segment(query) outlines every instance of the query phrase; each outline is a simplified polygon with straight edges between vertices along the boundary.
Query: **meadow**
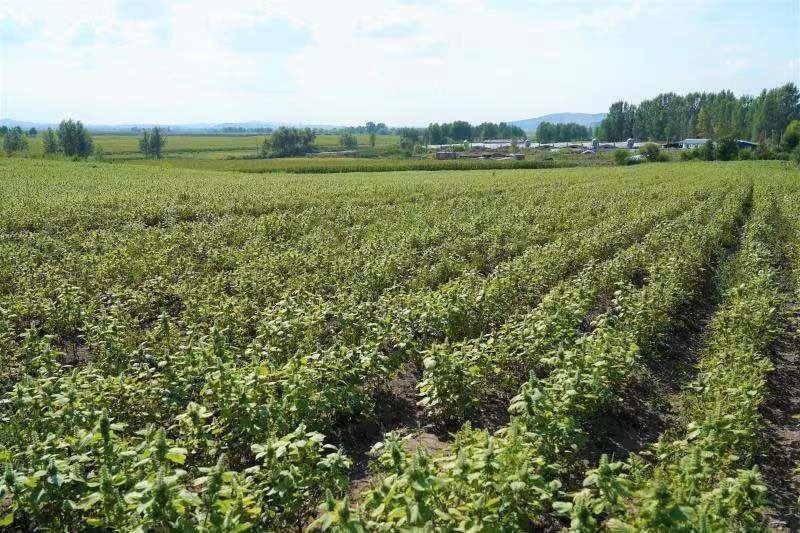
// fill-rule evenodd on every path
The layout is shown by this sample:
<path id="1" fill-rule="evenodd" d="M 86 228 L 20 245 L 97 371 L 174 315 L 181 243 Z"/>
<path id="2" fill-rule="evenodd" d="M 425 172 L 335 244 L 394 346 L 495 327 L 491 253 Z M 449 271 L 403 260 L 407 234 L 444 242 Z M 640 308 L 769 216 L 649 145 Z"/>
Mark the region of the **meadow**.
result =
<path id="1" fill-rule="evenodd" d="M 247 172 L 248 167 L 220 168 L 0 158 L 0 347 L 6 363 L 0 369 L 0 527 L 17 530 L 264 531 L 503 531 L 524 530 L 723 531 L 797 527 L 798 410 L 797 329 L 800 288 L 800 169 L 782 162 L 670 163 L 618 167 L 323 173 Z"/>

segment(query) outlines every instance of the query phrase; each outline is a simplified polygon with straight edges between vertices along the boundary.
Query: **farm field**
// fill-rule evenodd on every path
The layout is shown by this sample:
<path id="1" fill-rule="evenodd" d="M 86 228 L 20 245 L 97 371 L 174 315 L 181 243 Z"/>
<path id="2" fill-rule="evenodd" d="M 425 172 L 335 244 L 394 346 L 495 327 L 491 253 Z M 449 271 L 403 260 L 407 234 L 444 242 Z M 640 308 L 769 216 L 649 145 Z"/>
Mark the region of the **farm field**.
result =
<path id="1" fill-rule="evenodd" d="M 520 169 L 558 168 L 572 166 L 611 165 L 611 159 L 600 156 L 568 157 L 564 156 L 544 158 L 549 154 L 537 153 L 524 160 L 495 160 L 473 159 L 438 160 L 430 158 L 402 158 L 326 157 L 316 156 L 289 158 L 259 159 L 219 159 L 197 158 L 144 159 L 126 160 L 125 163 L 170 168 L 231 171 L 250 173 L 289 173 L 312 174 L 352 172 L 433 171 L 449 170 Z"/>
<path id="2" fill-rule="evenodd" d="M 254 155 L 260 149 L 267 134 L 218 134 L 194 134 L 173 134 L 168 136 L 164 157 L 178 157 L 208 159 Z M 101 148 L 105 156 L 115 158 L 132 158 L 141 157 L 139 149 L 140 134 L 95 134 L 94 143 Z M 321 150 L 339 150 L 339 135 L 321 134 L 316 137 L 315 144 Z M 376 147 L 393 146 L 399 144 L 399 137 L 391 135 L 376 136 Z M 43 154 L 41 134 L 31 140 L 31 154 L 36 155 Z M 368 146 L 368 135 L 356 135 L 360 146 Z"/>
<path id="3" fill-rule="evenodd" d="M 329 530 L 334 531 L 483 531 L 546 530 L 707 531 L 797 529 L 800 445 L 800 376 L 797 332 L 800 291 L 800 169 L 781 162 L 669 163 L 621 167 L 273 174 L 247 167 L 194 168 L 164 165 L 85 163 L 37 159 L 0 159 L 0 422 L 0 529 L 239 531 Z"/>

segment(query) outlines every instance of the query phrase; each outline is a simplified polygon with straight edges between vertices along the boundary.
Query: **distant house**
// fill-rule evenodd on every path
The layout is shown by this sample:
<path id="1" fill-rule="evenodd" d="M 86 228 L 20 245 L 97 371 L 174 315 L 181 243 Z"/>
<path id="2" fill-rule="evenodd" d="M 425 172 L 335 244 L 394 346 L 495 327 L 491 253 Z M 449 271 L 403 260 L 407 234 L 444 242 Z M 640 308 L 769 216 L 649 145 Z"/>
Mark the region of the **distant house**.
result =
<path id="1" fill-rule="evenodd" d="M 456 152 L 452 151 L 437 151 L 434 157 L 438 160 L 444 160 L 455 159 L 459 156 Z"/>
<path id="2" fill-rule="evenodd" d="M 693 148 L 705 145 L 710 139 L 685 139 L 680 142 L 681 148 L 686 149 Z"/>

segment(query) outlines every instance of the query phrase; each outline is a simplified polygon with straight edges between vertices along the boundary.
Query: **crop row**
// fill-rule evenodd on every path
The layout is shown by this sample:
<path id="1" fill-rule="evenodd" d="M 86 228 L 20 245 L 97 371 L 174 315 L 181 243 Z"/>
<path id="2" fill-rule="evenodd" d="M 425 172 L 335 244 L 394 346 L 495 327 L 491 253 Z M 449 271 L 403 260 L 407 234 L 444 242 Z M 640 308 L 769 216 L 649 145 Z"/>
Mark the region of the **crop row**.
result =
<path id="1" fill-rule="evenodd" d="M 612 530 L 757 530 L 765 527 L 766 492 L 759 471 L 753 468 L 760 434 L 764 426 L 759 408 L 765 396 L 767 375 L 772 369 L 768 348 L 782 331 L 783 296 L 780 287 L 780 274 L 774 267 L 780 260 L 781 240 L 788 230 L 781 218 L 771 191 L 762 191 L 756 198 L 753 218 L 746 225 L 741 248 L 724 270 L 719 283 L 723 293 L 722 303 L 711 322 L 698 366 L 698 374 L 682 399 L 684 427 L 667 432 L 644 456 L 634 456 L 625 463 L 613 463 L 604 457 L 597 468 L 589 472 L 584 483 L 585 489 L 575 496 L 572 512 L 573 530 L 595 530 L 602 521 Z"/>
<path id="2" fill-rule="evenodd" d="M 590 314 L 600 315 L 610 302 L 617 287 L 633 282 L 644 283 L 648 272 L 670 252 L 675 240 L 681 238 L 687 227 L 705 224 L 714 210 L 718 209 L 726 191 L 722 189 L 717 194 L 676 219 L 661 222 L 643 239 L 604 262 L 590 264 L 575 278 L 563 281 L 553 288 L 531 312 L 506 323 L 495 332 L 465 341 L 435 345 L 425 353 L 425 370 L 420 384 L 421 402 L 432 420 L 461 421 L 490 400 L 492 395 L 514 393 L 532 370 L 540 376 L 559 361 L 551 355 L 556 350 L 568 350 L 581 336 L 581 328 L 592 327 Z"/>
<path id="3" fill-rule="evenodd" d="M 420 527 L 448 529 L 512 529 L 528 527 L 547 513 L 560 494 L 559 476 L 569 471 L 585 436 L 581 427 L 605 406 L 615 401 L 642 358 L 653 353 L 652 349 L 673 322 L 673 317 L 693 299 L 709 265 L 723 250 L 724 243 L 730 242 L 749 200 L 749 194 L 741 190 L 729 198 L 706 226 L 688 228 L 667 258 L 653 269 L 646 285 L 641 288 L 629 284 L 621 288 L 610 311 L 598 317 L 596 328 L 581 341 L 559 355 L 559 361 L 545 378 L 539 380 L 533 374 L 509 406 L 512 417 L 510 424 L 493 435 L 467 428 L 459 432 L 451 452 L 435 460 L 422 451 L 404 453 L 400 439 L 392 437 L 378 452 L 377 462 L 384 477 L 372 488 L 363 493 L 354 514 L 331 499 L 324 522 L 346 529 L 354 523 L 371 530 Z"/>

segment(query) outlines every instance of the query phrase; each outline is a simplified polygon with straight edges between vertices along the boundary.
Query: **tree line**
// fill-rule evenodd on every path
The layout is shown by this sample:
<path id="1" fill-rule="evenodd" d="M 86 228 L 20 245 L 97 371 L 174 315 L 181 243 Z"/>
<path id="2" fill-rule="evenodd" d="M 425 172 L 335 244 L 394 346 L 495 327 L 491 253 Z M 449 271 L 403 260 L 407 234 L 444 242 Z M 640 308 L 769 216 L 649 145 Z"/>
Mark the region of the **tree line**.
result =
<path id="1" fill-rule="evenodd" d="M 778 144 L 784 131 L 791 121 L 800 118 L 800 93 L 794 83 L 788 83 L 783 86 L 763 91 L 757 96 L 744 95 L 737 98 L 732 91 L 724 90 L 717 93 L 698 92 L 680 95 L 671 92 L 662 94 L 636 105 L 623 101 L 616 102 L 611 105 L 607 115 L 595 131 L 595 135 L 603 140 L 618 141 L 630 138 L 641 140 L 675 141 L 687 138 L 699 138 L 720 139 L 729 137 Z"/>
<path id="2" fill-rule="evenodd" d="M 538 125 L 536 132 L 536 140 L 540 143 L 546 143 L 570 141 L 591 139 L 592 133 L 591 128 L 575 123 L 557 123 L 543 122 Z"/>
<path id="3" fill-rule="evenodd" d="M 455 121 L 451 123 L 432 123 L 425 129 L 419 132 L 419 138 L 427 144 L 446 144 L 459 143 L 465 141 L 481 141 L 493 139 L 523 139 L 527 136 L 520 127 L 503 122 L 497 123 L 485 122 L 474 126 L 465 121 Z M 404 133 L 408 135 L 408 128 L 401 128 L 397 131 L 402 137 Z"/>

